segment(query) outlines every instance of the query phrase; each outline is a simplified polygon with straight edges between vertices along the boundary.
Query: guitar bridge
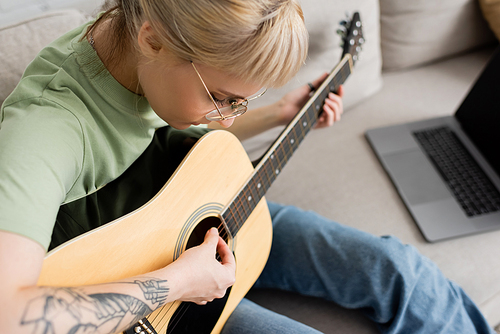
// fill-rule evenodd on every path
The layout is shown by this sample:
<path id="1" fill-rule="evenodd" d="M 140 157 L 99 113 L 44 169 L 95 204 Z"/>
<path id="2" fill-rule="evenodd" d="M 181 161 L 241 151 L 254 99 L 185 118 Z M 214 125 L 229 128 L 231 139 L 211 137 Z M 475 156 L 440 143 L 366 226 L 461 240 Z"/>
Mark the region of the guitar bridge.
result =
<path id="1" fill-rule="evenodd" d="M 129 329 L 122 333 L 125 334 L 158 334 L 146 318 L 142 318 L 144 319 L 140 320 L 133 326 Z"/>

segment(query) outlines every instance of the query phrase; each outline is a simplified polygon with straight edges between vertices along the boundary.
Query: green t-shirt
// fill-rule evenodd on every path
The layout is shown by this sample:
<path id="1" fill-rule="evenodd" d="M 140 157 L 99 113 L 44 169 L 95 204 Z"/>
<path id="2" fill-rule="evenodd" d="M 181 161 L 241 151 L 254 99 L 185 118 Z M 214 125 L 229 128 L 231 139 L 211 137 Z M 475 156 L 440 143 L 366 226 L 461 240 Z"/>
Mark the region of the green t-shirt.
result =
<path id="1" fill-rule="evenodd" d="M 126 89 L 112 77 L 86 39 L 80 41 L 87 24 L 66 34 L 43 49 L 27 68 L 18 86 L 2 105 L 0 119 L 0 229 L 23 235 L 36 241 L 48 249 L 56 216 L 60 205 L 70 202 L 94 192 L 123 173 L 137 158 L 151 142 L 156 128 L 167 125 L 153 111 L 146 100 Z"/>

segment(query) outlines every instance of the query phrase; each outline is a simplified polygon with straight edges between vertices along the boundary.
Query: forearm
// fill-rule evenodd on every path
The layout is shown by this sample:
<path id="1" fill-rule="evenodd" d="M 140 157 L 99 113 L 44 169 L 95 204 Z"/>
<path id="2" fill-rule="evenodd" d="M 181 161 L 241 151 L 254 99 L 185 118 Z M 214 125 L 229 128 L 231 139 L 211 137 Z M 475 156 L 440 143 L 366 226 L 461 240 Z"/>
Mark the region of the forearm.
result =
<path id="1" fill-rule="evenodd" d="M 158 308 L 175 299 L 170 282 L 157 271 L 144 276 L 139 276 L 117 282 L 79 287 L 32 287 L 22 288 L 6 297 L 10 300 L 3 300 L 3 313 L 2 318 L 8 314 L 9 318 L 3 322 L 3 326 L 7 325 L 7 333 L 42 333 L 49 332 L 54 334 L 83 333 L 116 333 L 130 328 L 133 324 Z"/>
<path id="2" fill-rule="evenodd" d="M 2 326 L 2 332 L 21 334 L 47 333 L 56 334 L 83 333 L 115 333 L 127 329 L 137 321 L 161 306 L 174 301 L 187 301 L 203 304 L 224 296 L 226 289 L 234 283 L 235 275 L 235 263 L 232 252 L 224 241 L 218 234 L 217 229 L 213 228 L 208 231 L 202 244 L 184 251 L 177 260 L 158 270 L 115 282 L 77 287 L 41 287 L 36 285 L 41 269 L 44 250 L 38 244 L 24 237 L 0 232 L 0 265 L 9 275 L 0 275 L 0 322 Z M 214 257 L 217 252 L 220 256 L 220 262 Z M 9 254 L 6 249 L 12 249 Z"/>

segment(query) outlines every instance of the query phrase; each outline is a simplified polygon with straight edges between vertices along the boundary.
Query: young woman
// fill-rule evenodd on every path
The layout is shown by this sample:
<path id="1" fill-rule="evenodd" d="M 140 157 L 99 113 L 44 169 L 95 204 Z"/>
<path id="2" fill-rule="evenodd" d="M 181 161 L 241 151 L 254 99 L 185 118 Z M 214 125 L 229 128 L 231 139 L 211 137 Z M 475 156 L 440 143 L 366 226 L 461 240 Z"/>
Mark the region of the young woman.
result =
<path id="1" fill-rule="evenodd" d="M 216 1 L 118 0 L 94 22 L 69 32 L 44 49 L 28 67 L 19 85 L 2 106 L 0 134 L 0 286 L 0 322 L 5 333 L 112 333 L 127 329 L 133 323 L 166 303 L 177 300 L 204 304 L 222 296 L 235 281 L 235 260 L 230 250 L 214 229 L 208 230 L 203 244 L 185 251 L 176 261 L 157 271 L 106 284 L 62 288 L 36 286 L 44 256 L 55 233 L 55 219 L 60 206 L 93 193 L 122 174 L 150 143 L 157 128 L 168 126 L 179 130 L 206 123 L 209 128 L 227 128 L 243 139 L 278 125 L 286 124 L 307 100 L 310 89 L 306 86 L 289 93 L 273 105 L 242 114 L 250 97 L 261 94 L 263 89 L 282 85 L 295 74 L 306 58 L 307 36 L 300 7 L 296 0 L 222 0 Z M 390 237 L 378 238 L 327 220 L 313 213 L 269 203 L 273 221 L 274 237 L 270 259 L 255 286 L 283 289 L 324 298 L 349 308 L 360 308 L 387 333 L 487 333 L 492 331 L 477 308 L 459 287 L 445 279 L 437 268 L 413 249 Z M 264 309 L 244 299 L 229 318 L 223 333 L 315 333 L 313 329 Z M 341 89 L 338 95 L 330 94 L 317 126 L 328 126 L 341 118 Z M 118 301 L 112 309 L 100 307 L 111 300 Z M 324 76 L 312 82 L 318 87 Z M 76 226 L 62 226 L 70 231 Z"/>

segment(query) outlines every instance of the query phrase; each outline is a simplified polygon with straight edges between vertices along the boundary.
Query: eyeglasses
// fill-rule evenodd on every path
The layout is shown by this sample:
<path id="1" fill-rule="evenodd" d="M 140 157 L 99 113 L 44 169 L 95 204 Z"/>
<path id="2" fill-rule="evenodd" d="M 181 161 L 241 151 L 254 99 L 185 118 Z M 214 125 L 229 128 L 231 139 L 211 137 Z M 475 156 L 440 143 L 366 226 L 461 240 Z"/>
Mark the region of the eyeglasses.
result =
<path id="1" fill-rule="evenodd" d="M 205 83 L 193 62 L 191 62 L 193 67 L 201 81 L 206 91 L 214 105 L 216 109 L 209 112 L 205 117 L 208 121 L 222 121 L 240 116 L 246 112 L 247 108 L 248 102 L 257 98 L 263 95 L 267 90 L 265 88 L 253 95 L 240 101 L 232 100 L 230 105 L 226 107 L 219 108 L 214 98 L 208 89 Z"/>

